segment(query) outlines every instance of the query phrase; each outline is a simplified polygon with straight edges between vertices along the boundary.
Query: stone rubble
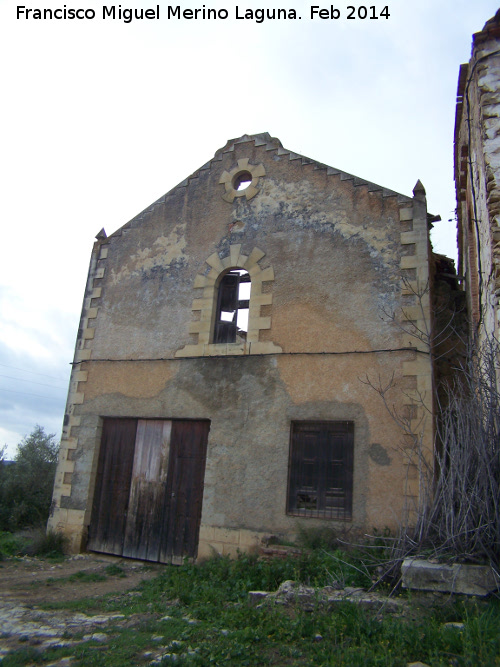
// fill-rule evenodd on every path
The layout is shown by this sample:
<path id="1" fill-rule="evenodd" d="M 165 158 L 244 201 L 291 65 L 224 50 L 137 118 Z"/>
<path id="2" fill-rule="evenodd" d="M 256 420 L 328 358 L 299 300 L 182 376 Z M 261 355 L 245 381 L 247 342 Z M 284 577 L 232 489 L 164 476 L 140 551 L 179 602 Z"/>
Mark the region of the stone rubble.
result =
<path id="1" fill-rule="evenodd" d="M 304 610 L 312 610 L 315 605 L 332 606 L 346 601 L 357 604 L 363 608 L 390 613 L 402 612 L 403 605 L 400 601 L 373 593 L 360 588 L 349 587 L 341 588 L 337 585 L 315 588 L 306 586 L 293 581 L 287 580 L 281 584 L 276 592 L 256 591 L 250 591 L 248 595 L 250 603 L 257 606 L 269 602 L 281 605 L 299 604 Z"/>
<path id="2" fill-rule="evenodd" d="M 81 613 L 71 613 L 66 610 L 58 611 L 45 611 L 16 603 L 3 600 L 0 609 L 0 660 L 10 651 L 18 648 L 20 644 L 25 645 L 33 645 L 42 650 L 51 647 L 73 646 L 80 641 L 94 640 L 100 642 L 108 641 L 108 635 L 103 632 L 93 632 L 94 629 L 101 628 L 110 622 L 125 618 L 123 614 L 102 614 L 91 616 Z M 80 640 L 68 639 L 68 635 L 74 634 L 83 630 L 90 631 Z"/>

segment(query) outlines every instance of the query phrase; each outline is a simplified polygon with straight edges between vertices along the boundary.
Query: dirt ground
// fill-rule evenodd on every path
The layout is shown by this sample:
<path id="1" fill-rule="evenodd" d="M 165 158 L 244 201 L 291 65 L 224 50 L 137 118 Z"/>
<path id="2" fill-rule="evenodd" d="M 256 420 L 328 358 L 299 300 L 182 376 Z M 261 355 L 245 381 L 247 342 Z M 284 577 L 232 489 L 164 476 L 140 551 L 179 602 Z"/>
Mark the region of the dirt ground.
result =
<path id="1" fill-rule="evenodd" d="M 98 554 L 82 554 L 77 556 L 68 558 L 59 563 L 27 557 L 19 559 L 11 559 L 0 562 L 0 602 L 16 602 L 26 605 L 35 605 L 48 602 L 56 602 L 103 595 L 110 593 L 127 591 L 137 586 L 140 582 L 154 577 L 161 572 L 163 566 L 155 564 L 147 564 L 143 562 Z M 69 577 L 78 573 L 102 575 L 106 580 L 93 582 L 86 580 L 68 580 Z M 110 576 L 105 570 L 111 565 L 117 565 L 126 576 Z"/>

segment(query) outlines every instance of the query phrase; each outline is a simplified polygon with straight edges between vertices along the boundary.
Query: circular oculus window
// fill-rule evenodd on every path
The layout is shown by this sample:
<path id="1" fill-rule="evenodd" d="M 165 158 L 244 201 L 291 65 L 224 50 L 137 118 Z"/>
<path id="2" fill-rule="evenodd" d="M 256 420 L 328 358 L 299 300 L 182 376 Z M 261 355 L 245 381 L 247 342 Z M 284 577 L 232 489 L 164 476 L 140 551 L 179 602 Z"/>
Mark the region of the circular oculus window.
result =
<path id="1" fill-rule="evenodd" d="M 224 185 L 225 191 L 223 197 L 224 201 L 233 202 L 235 198 L 245 197 L 248 200 L 255 196 L 259 191 L 258 185 L 259 177 L 265 176 L 266 172 L 262 163 L 255 165 L 251 165 L 248 158 L 238 160 L 236 167 L 229 172 L 224 170 L 218 183 Z"/>

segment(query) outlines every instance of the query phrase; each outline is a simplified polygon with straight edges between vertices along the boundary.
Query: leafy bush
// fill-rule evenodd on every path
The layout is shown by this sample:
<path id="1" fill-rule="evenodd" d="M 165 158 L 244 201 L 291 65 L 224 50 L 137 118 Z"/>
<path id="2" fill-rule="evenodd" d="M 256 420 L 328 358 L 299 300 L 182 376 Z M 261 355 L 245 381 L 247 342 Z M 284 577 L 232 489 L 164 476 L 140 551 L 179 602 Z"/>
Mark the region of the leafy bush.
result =
<path id="1" fill-rule="evenodd" d="M 23 541 L 18 537 L 7 532 L 0 532 L 0 561 L 7 557 L 10 557 L 18 555 L 22 552 L 23 545 Z"/>
<path id="2" fill-rule="evenodd" d="M 24 438 L 18 446 L 14 463 L 7 466 L 0 461 L 0 530 L 15 531 L 28 526 L 34 526 L 45 524 L 48 519 L 52 496 L 52 492 L 58 454 L 58 445 L 54 439 L 54 434 L 46 434 L 42 427 L 36 426 L 30 435 Z"/>
<path id="3" fill-rule="evenodd" d="M 32 545 L 32 554 L 38 556 L 42 556 L 46 558 L 59 558 L 63 556 L 67 542 L 67 538 L 61 533 L 49 531 L 47 533 L 43 532 L 36 536 Z"/>

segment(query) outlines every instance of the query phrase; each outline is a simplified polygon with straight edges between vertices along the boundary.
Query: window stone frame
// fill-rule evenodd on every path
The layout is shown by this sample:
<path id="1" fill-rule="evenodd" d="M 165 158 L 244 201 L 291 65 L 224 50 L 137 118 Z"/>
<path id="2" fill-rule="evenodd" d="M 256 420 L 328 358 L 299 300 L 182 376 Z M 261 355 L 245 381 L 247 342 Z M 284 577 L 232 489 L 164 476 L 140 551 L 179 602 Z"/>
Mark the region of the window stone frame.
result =
<path id="1" fill-rule="evenodd" d="M 207 275 L 199 274 L 195 277 L 193 288 L 203 290 L 202 297 L 195 298 L 192 303 L 193 319 L 189 326 L 189 333 L 198 336 L 198 343 L 184 346 L 175 353 L 176 358 L 206 356 L 264 354 L 281 353 L 282 348 L 270 341 L 259 341 L 260 331 L 271 329 L 271 316 L 261 317 L 261 306 L 271 305 L 273 297 L 271 292 L 262 293 L 263 283 L 274 282 L 274 271 L 272 267 L 263 268 L 258 264 L 266 254 L 255 246 L 249 256 L 241 254 L 241 244 L 230 245 L 230 253 L 221 259 L 216 252 L 207 258 L 206 262 L 210 268 Z M 251 280 L 251 288 L 247 337 L 245 342 L 212 344 L 217 302 L 218 286 L 223 276 L 232 269 L 243 269 L 249 273 Z"/>

